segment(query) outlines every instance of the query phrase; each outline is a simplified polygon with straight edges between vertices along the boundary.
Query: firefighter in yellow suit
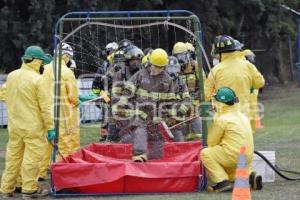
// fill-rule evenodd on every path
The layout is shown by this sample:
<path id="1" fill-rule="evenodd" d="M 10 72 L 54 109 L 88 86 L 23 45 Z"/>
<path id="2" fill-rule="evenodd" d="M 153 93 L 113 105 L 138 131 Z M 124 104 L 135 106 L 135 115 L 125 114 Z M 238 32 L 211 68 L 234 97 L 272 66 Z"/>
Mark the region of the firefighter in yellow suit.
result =
<path id="1" fill-rule="evenodd" d="M 47 95 L 43 79 L 39 72 L 42 66 L 48 60 L 47 56 L 39 46 L 29 46 L 26 50 L 22 60 L 23 62 L 21 68 L 12 72 L 8 75 L 6 83 L 5 100 L 7 105 L 8 115 L 8 124 L 9 140 L 7 145 L 5 169 L 2 176 L 1 187 L 2 198 L 12 197 L 20 174 L 22 178 L 22 198 L 38 198 L 48 194 L 48 191 L 39 189 L 38 185 L 39 163 L 42 158 L 44 145 L 47 141 L 46 136 L 48 137 L 48 141 L 52 141 L 56 135 L 52 118 L 51 106 L 47 100 Z"/>
<path id="2" fill-rule="evenodd" d="M 257 89 L 253 89 L 251 90 L 250 99 L 250 117 L 251 115 L 250 121 L 252 129 L 253 135 L 255 135 L 256 125 L 256 118 L 258 114 L 258 107 L 257 109 L 258 103 L 258 95 L 259 91 Z M 255 63 L 255 54 L 249 49 L 245 49 L 243 52 L 246 59 L 254 65 Z"/>
<path id="3" fill-rule="evenodd" d="M 208 172 L 208 178 L 216 185 L 209 186 L 208 190 L 216 192 L 221 192 L 231 190 L 232 186 L 231 182 L 234 181 L 238 158 L 241 146 L 246 146 L 246 167 L 249 171 L 253 156 L 254 149 L 252 132 L 249 120 L 244 114 L 239 111 L 237 105 L 238 99 L 235 93 L 231 88 L 223 87 L 219 89 L 214 97 L 216 101 L 212 103 L 216 110 L 217 114 L 214 119 L 212 126 L 208 133 L 207 143 L 208 147 L 203 149 L 200 154 L 200 158 Z"/>
<path id="4" fill-rule="evenodd" d="M 5 83 L 1 86 L 0 91 L 0 101 L 5 101 L 6 88 L 6 84 Z"/>
<path id="5" fill-rule="evenodd" d="M 76 79 L 74 74 L 72 70 L 67 66 L 71 60 L 73 56 L 73 50 L 70 45 L 62 42 L 61 72 L 61 83 L 60 106 L 60 117 L 59 130 L 58 147 L 60 152 L 64 157 L 69 155 L 77 151 L 80 147 L 80 139 L 79 116 L 79 109 L 77 106 L 79 102 L 79 93 Z M 46 65 L 43 75 L 44 79 L 47 80 L 48 90 L 50 95 L 48 101 L 51 101 L 53 106 L 54 93 L 53 95 L 54 87 L 54 71 L 53 73 L 54 65 L 53 60 L 50 64 Z M 45 179 L 47 176 L 47 171 L 49 167 L 53 147 L 51 144 L 47 144 L 44 155 L 42 162 L 41 160 L 40 175 L 40 179 Z"/>
<path id="6" fill-rule="evenodd" d="M 229 36 L 223 35 L 216 37 L 213 47 L 213 54 L 215 55 L 219 54 L 220 63 L 215 66 L 209 74 L 205 82 L 204 88 L 205 92 L 205 97 L 206 101 L 210 101 L 213 95 L 219 88 L 224 87 L 229 87 L 233 89 L 236 93 L 240 101 L 239 110 L 242 112 L 250 119 L 250 94 L 252 89 L 258 89 L 264 86 L 265 81 L 261 73 L 257 70 L 255 66 L 245 59 L 244 54 L 241 50 L 240 43 L 236 40 Z"/>

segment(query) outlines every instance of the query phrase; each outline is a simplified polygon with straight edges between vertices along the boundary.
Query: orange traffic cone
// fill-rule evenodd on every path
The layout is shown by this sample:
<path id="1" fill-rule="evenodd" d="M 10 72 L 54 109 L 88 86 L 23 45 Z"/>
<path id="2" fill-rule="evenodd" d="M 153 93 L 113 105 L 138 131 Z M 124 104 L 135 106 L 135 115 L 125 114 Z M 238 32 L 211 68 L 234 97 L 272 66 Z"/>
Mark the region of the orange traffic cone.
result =
<path id="1" fill-rule="evenodd" d="M 240 150 L 240 154 L 238 159 L 238 163 L 236 171 L 236 175 L 233 192 L 232 195 L 232 200 L 251 200 L 250 186 L 249 183 L 249 176 L 246 167 L 246 154 L 245 156 L 246 147 L 242 146 Z"/>
<path id="2" fill-rule="evenodd" d="M 261 129 L 264 128 L 264 127 L 261 122 L 261 119 L 258 115 L 256 118 L 255 128 L 257 129 Z"/>

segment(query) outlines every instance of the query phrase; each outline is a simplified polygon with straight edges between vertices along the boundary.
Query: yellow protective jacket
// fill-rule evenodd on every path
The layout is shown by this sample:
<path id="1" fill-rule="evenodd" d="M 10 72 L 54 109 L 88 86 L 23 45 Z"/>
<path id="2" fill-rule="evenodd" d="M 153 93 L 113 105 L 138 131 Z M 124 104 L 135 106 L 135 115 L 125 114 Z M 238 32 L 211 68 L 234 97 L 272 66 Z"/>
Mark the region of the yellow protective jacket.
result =
<path id="1" fill-rule="evenodd" d="M 224 151 L 228 156 L 228 159 L 235 159 L 239 154 L 241 145 L 246 147 L 246 154 L 247 160 L 252 160 L 254 148 L 253 141 L 253 137 L 251 128 L 250 123 L 246 116 L 238 110 L 237 105 L 231 106 L 226 105 L 221 103 L 216 104 L 223 104 L 218 107 L 217 114 L 214 119 L 212 126 L 209 131 L 207 141 L 208 147 L 212 147 L 218 145 L 222 147 Z"/>
<path id="2" fill-rule="evenodd" d="M 205 82 L 204 88 L 205 92 L 205 97 L 206 101 L 210 101 L 213 95 L 219 88 L 224 87 L 228 87 L 234 90 L 240 101 L 239 106 L 241 111 L 249 117 L 249 113 L 250 105 L 249 106 L 250 98 L 250 94 L 251 88 L 258 89 L 264 86 L 265 81 L 261 73 L 257 70 L 255 66 L 245 59 L 243 52 L 235 51 L 236 52 L 224 53 L 221 54 L 221 62 L 213 68 Z"/>
<path id="3" fill-rule="evenodd" d="M 6 85 L 6 89 L 5 100 L 7 105 L 8 113 L 8 127 L 9 131 L 14 129 L 32 131 L 40 131 L 46 133 L 47 130 L 54 128 L 52 117 L 51 119 L 52 113 L 51 106 L 47 100 L 47 91 L 45 83 L 39 73 L 38 67 L 23 63 L 20 69 L 14 71 L 9 74 L 7 78 Z M 16 88 L 19 90 L 16 93 Z"/>
<path id="4" fill-rule="evenodd" d="M 1 86 L 0 91 L 0 101 L 5 101 L 6 89 L 6 83 L 5 83 Z"/>
<path id="5" fill-rule="evenodd" d="M 60 114 L 61 122 L 63 123 L 61 129 L 59 130 L 63 132 L 67 131 L 66 132 L 74 126 L 77 126 L 74 124 L 72 124 L 72 115 L 76 112 L 77 112 L 78 107 L 74 107 L 79 103 L 79 97 L 78 99 L 79 93 L 77 83 L 75 76 L 71 69 L 69 69 L 66 65 L 62 59 L 61 70 L 61 91 L 60 97 L 61 95 L 60 102 Z M 49 99 L 52 103 L 54 106 L 53 102 L 54 96 L 54 85 L 53 60 L 50 64 L 46 65 L 45 64 L 43 76 L 46 81 L 47 79 L 48 90 L 49 94 Z"/>

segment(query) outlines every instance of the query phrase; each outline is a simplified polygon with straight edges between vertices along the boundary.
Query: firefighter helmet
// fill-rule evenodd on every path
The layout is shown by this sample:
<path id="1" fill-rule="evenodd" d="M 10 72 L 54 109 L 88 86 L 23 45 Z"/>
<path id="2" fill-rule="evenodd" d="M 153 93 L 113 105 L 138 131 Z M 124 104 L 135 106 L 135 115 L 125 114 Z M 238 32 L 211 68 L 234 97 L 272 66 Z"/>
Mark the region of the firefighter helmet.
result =
<path id="1" fill-rule="evenodd" d="M 115 42 L 110 42 L 112 43 L 108 43 L 105 48 L 106 55 L 110 55 L 108 54 L 112 51 L 116 51 L 118 48 L 118 44 Z"/>
<path id="2" fill-rule="evenodd" d="M 124 50 L 125 52 L 126 48 L 127 48 L 132 45 L 133 45 L 133 42 L 127 39 L 124 39 L 120 41 L 118 45 L 118 49 L 120 50 Z"/>
<path id="3" fill-rule="evenodd" d="M 168 64 L 168 55 L 166 51 L 160 48 L 155 49 L 150 55 L 149 58 L 149 62 L 153 65 L 159 68 L 165 68 Z"/>
<path id="4" fill-rule="evenodd" d="M 186 44 L 187 50 L 191 52 L 195 52 L 195 48 L 191 43 L 187 42 L 184 44 Z"/>
<path id="5" fill-rule="evenodd" d="M 221 53 L 228 52 L 236 51 L 237 50 L 241 50 L 243 46 L 243 44 L 229 36 L 225 35 L 220 35 L 216 37 L 214 42 L 213 45 L 211 54 L 214 55 Z"/>
<path id="6" fill-rule="evenodd" d="M 174 55 L 182 53 L 187 53 L 188 49 L 186 44 L 182 42 L 177 42 L 173 47 L 172 54 Z"/>
<path id="7" fill-rule="evenodd" d="M 143 51 L 139 48 L 136 46 L 133 45 L 129 46 L 126 50 L 124 56 L 125 54 L 125 59 L 127 60 L 138 59 L 142 59 L 144 55 Z"/>

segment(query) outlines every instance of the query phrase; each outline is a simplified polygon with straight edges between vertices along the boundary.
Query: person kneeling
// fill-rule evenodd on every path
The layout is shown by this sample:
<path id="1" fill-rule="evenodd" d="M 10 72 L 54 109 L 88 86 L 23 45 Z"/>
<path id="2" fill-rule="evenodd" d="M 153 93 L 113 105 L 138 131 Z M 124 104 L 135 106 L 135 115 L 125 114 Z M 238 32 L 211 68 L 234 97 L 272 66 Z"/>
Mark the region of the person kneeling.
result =
<path id="1" fill-rule="evenodd" d="M 239 111 L 237 107 L 238 99 L 235 93 L 232 89 L 225 87 L 219 89 L 214 97 L 213 105 L 217 111 L 211 128 L 209 131 L 207 141 L 208 147 L 202 150 L 200 154 L 200 158 L 208 173 L 208 178 L 213 184 L 207 187 L 207 191 L 220 192 L 228 191 L 232 190 L 232 183 L 235 179 L 235 173 L 237 166 L 238 158 L 241 146 L 246 146 L 246 167 L 249 174 L 250 167 L 253 157 L 253 153 L 254 149 L 252 132 L 249 120 L 246 116 Z"/>

